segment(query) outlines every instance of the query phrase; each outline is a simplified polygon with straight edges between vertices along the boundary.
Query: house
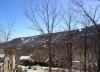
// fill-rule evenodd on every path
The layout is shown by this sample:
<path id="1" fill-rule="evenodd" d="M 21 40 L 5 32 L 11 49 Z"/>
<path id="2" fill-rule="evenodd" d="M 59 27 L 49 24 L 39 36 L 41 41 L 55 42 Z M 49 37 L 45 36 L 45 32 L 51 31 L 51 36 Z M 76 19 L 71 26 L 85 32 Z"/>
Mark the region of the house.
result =
<path id="1" fill-rule="evenodd" d="M 20 60 L 30 60 L 32 58 L 29 56 L 20 56 Z"/>
<path id="2" fill-rule="evenodd" d="M 20 63 L 18 63 L 25 66 L 29 65 L 32 65 L 34 61 L 30 56 L 20 56 Z"/>

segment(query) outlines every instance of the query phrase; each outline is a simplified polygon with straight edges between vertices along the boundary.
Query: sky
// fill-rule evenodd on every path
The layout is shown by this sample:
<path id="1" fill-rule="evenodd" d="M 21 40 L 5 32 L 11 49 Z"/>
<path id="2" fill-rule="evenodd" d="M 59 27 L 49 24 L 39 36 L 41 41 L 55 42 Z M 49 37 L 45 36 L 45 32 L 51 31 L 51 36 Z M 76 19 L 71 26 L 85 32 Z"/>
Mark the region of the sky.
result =
<path id="1" fill-rule="evenodd" d="M 0 26 L 3 27 L 7 26 L 7 22 L 10 20 L 14 20 L 15 21 L 13 34 L 12 35 L 12 39 L 15 38 L 22 37 L 33 36 L 38 34 L 38 32 L 36 32 L 30 29 L 30 26 L 33 24 L 25 17 L 24 12 L 25 0 L 0 0 Z M 95 0 L 90 0 L 86 1 L 87 3 L 87 5 L 89 1 L 90 3 L 89 4 L 94 4 L 95 5 L 100 1 L 95 1 L 97 0 L 93 1 Z M 58 1 L 63 3 L 66 1 L 64 0 L 60 0 Z M 38 0 L 33 0 L 38 2 L 40 1 Z"/>
<path id="2" fill-rule="evenodd" d="M 24 0 L 0 0 L 0 26 L 2 27 L 6 27 L 8 23 L 8 21 L 11 21 L 9 20 L 14 21 L 15 21 L 12 35 L 12 38 L 23 37 L 31 36 L 35 34 L 33 32 L 30 28 L 31 24 L 30 23 L 26 18 L 24 14 Z"/>

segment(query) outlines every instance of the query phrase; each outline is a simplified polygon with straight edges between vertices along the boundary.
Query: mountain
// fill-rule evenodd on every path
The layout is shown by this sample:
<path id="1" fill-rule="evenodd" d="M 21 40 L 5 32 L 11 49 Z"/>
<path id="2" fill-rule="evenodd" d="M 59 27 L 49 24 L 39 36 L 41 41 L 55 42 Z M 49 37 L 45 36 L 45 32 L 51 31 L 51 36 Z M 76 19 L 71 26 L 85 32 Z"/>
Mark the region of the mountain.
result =
<path id="1" fill-rule="evenodd" d="M 17 54 L 18 57 L 22 55 L 30 55 L 35 57 L 36 58 L 41 58 L 42 55 L 43 59 L 46 57 L 48 57 L 48 52 L 49 50 L 47 45 L 49 44 L 47 42 L 48 34 L 43 34 L 45 35 L 40 35 L 28 37 L 24 37 L 16 38 L 12 40 L 7 43 L 8 47 L 7 49 L 9 50 L 6 50 L 10 52 L 9 53 L 13 52 Z M 74 30 L 70 31 L 72 39 L 72 43 L 73 55 L 75 60 L 78 60 L 81 55 L 81 57 L 85 54 L 83 53 L 84 51 L 84 44 L 85 30 L 87 30 L 87 43 L 88 51 L 87 51 L 91 58 L 91 56 L 97 57 L 94 55 L 96 55 L 95 52 L 93 52 L 96 48 L 95 49 L 95 44 L 96 44 L 94 40 L 97 40 L 97 38 L 94 32 L 95 31 L 91 31 L 91 28 L 93 29 L 95 27 L 91 26 L 93 27 L 84 28 L 81 31 L 77 29 L 78 30 Z M 52 33 L 51 43 L 52 47 L 51 45 L 52 55 L 57 57 L 54 58 L 59 58 L 59 60 L 65 60 L 66 57 L 65 57 L 67 54 L 67 47 L 68 41 L 66 41 L 68 37 L 68 31 L 66 31 L 62 32 Z M 0 44 L 0 49 L 4 49 L 5 43 L 1 43 L 3 44 Z M 40 60 L 42 59 L 37 59 Z"/>

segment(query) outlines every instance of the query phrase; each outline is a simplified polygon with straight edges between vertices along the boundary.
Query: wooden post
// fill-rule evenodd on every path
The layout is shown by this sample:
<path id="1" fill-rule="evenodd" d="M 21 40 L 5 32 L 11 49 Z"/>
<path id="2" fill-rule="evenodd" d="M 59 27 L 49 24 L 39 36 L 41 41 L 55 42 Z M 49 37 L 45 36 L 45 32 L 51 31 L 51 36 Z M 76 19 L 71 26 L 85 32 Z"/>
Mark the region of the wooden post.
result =
<path id="1" fill-rule="evenodd" d="M 4 66 L 3 72 L 10 72 L 9 63 L 10 65 L 10 59 L 8 55 L 7 54 L 4 58 L 4 64 L 3 68 Z"/>
<path id="2" fill-rule="evenodd" d="M 13 54 L 12 57 L 12 70 L 15 70 L 15 54 Z"/>

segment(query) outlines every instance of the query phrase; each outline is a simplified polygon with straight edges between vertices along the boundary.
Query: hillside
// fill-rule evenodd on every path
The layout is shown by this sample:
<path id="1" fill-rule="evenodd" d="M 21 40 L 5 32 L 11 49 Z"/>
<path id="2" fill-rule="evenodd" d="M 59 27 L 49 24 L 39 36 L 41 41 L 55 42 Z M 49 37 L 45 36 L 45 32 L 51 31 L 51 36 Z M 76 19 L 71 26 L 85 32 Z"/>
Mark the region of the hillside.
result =
<path id="1" fill-rule="evenodd" d="M 8 45 L 8 50 L 6 50 L 10 52 L 8 53 L 12 53 L 12 52 L 16 53 L 16 54 L 18 57 L 22 55 L 31 55 L 36 61 L 40 62 L 42 61 L 43 63 L 45 59 L 46 60 L 48 57 L 48 53 L 49 49 L 48 51 L 47 40 L 48 34 L 44 34 L 46 35 L 40 35 L 28 37 L 24 37 L 18 38 L 12 40 L 7 43 Z M 87 50 L 89 58 L 91 59 L 93 56 L 93 58 L 95 57 L 96 59 L 96 55 L 94 51 L 95 50 L 96 50 L 95 46 L 95 42 L 94 39 L 97 40 L 97 36 L 96 38 L 95 33 L 90 30 L 90 29 L 94 27 L 90 27 L 88 28 L 84 28 L 80 31 L 81 30 L 75 30 L 71 31 L 72 41 L 73 58 L 73 60 L 79 60 L 81 55 L 81 59 L 84 55 L 84 38 L 85 36 L 84 31 L 87 30 L 87 42 L 88 50 Z M 54 60 L 60 60 L 60 61 L 63 65 L 65 60 L 66 62 L 67 52 L 66 41 L 67 33 L 69 32 L 65 31 L 63 32 L 53 33 L 52 36 L 52 47 L 51 45 L 52 55 Z M 3 43 L 0 45 L 1 49 L 4 49 L 4 47 L 6 43 Z"/>

